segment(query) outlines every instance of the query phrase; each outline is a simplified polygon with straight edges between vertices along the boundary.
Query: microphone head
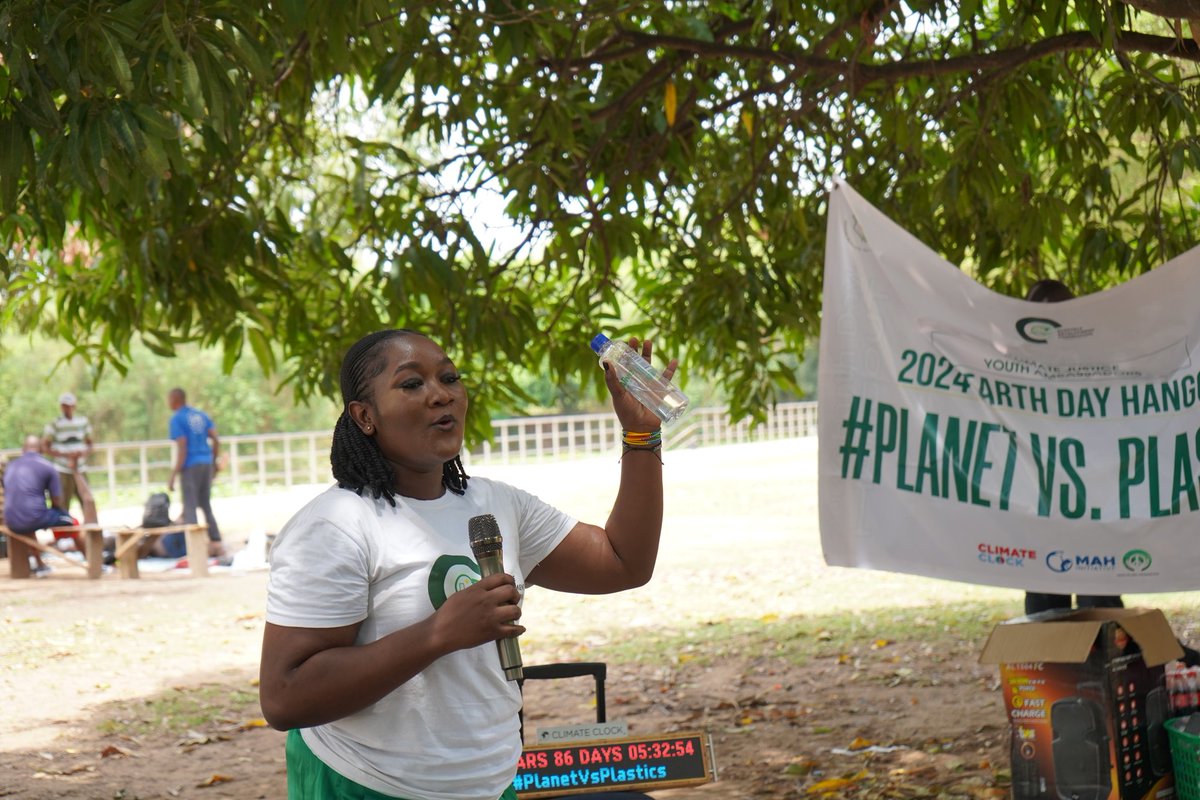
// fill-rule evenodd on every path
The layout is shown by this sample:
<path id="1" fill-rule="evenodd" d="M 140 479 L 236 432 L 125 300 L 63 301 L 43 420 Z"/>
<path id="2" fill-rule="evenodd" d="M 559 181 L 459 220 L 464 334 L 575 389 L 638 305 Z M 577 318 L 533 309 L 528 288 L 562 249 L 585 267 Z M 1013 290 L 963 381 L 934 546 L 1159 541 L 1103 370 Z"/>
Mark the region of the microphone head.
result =
<path id="1" fill-rule="evenodd" d="M 501 552 L 502 548 L 502 535 L 494 516 L 489 513 L 471 517 L 468 523 L 470 547 L 476 558 Z"/>

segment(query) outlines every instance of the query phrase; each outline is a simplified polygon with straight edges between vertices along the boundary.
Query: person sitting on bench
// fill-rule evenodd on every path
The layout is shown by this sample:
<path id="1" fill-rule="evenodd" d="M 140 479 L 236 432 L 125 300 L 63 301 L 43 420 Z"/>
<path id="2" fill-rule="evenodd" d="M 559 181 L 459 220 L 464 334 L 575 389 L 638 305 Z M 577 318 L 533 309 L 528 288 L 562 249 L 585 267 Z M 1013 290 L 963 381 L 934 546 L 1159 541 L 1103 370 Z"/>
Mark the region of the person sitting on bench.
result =
<path id="1" fill-rule="evenodd" d="M 56 468 L 40 454 L 41 442 L 38 436 L 32 434 L 25 437 L 21 456 L 9 462 L 5 468 L 3 482 L 5 496 L 4 525 L 15 534 L 29 535 L 43 528 L 76 525 L 75 521 L 63 508 L 62 488 Z M 49 570 L 42 560 L 40 552 L 31 550 L 36 563 L 35 574 L 43 574 Z M 51 503 L 47 507 L 47 494 Z"/>

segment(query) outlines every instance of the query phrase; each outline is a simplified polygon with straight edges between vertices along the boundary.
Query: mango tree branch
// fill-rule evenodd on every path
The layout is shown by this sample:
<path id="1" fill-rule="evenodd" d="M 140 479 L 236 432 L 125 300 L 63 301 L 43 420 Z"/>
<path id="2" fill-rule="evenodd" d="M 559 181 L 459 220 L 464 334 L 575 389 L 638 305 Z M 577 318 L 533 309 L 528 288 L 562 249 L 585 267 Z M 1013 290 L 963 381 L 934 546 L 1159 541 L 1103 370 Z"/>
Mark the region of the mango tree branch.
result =
<path id="1" fill-rule="evenodd" d="M 1069 32 L 1017 47 L 986 53 L 975 53 L 938 60 L 920 59 L 887 63 L 853 62 L 813 56 L 803 52 L 744 46 L 720 42 L 711 42 L 676 36 L 646 34 L 635 30 L 626 30 L 622 33 L 631 42 L 644 46 L 691 53 L 702 58 L 726 57 L 749 61 L 759 60 L 786 66 L 804 68 L 809 74 L 846 75 L 853 69 L 858 87 L 868 84 L 888 84 L 911 78 L 977 72 L 1008 71 L 1055 54 L 1074 51 L 1100 51 L 1105 46 L 1087 31 Z M 1189 40 L 1125 31 L 1117 32 L 1113 47 L 1119 53 L 1153 53 L 1200 63 L 1200 46 Z"/>

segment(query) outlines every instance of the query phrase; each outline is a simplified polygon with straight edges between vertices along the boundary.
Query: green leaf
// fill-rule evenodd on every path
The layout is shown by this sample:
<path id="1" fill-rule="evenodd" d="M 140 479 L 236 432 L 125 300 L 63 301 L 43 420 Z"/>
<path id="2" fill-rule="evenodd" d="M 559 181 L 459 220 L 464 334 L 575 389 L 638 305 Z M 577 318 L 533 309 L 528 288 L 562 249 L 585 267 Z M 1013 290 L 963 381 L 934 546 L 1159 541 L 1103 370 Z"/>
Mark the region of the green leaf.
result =
<path id="1" fill-rule="evenodd" d="M 121 147 L 132 161 L 141 149 L 135 140 L 134 130 L 130 126 L 124 109 L 113 105 L 106 116 L 106 120 L 110 129 Z"/>
<path id="2" fill-rule="evenodd" d="M 208 100 L 204 104 L 208 117 L 206 126 L 216 131 L 221 138 L 227 142 L 230 138 L 230 132 L 226 123 L 226 88 L 219 78 L 222 74 L 219 68 L 214 68 L 211 62 L 211 57 L 207 50 L 196 51 L 194 60 L 190 63 L 194 64 L 197 70 L 198 86 Z"/>
<path id="3" fill-rule="evenodd" d="M 162 357 L 174 357 L 176 354 L 173 344 L 168 341 L 162 340 L 158 333 L 153 331 L 143 333 L 141 339 L 142 343 L 155 354 Z"/>
<path id="4" fill-rule="evenodd" d="M 1185 149 L 1177 146 L 1171 149 L 1169 156 L 1169 172 L 1173 180 L 1177 183 L 1182 179 L 1185 165 Z"/>
<path id="5" fill-rule="evenodd" d="M 15 118 L 4 119 L 0 117 L 0 210 L 7 214 L 15 213 L 17 209 L 17 199 L 21 191 L 26 167 L 31 153 L 29 130 L 22 122 Z"/>
<path id="6" fill-rule="evenodd" d="M 406 76 L 416 56 L 415 52 L 406 52 L 393 53 L 379 66 L 375 74 L 369 95 L 372 99 L 390 100 L 397 91 L 401 83 Z"/>
<path id="7" fill-rule="evenodd" d="M 107 158 L 106 142 L 103 134 L 101 121 L 97 119 L 90 119 L 85 123 L 87 136 L 87 152 L 90 158 L 89 168 L 93 178 L 102 191 L 108 192 L 110 188 L 109 179 L 109 166 Z"/>
<path id="8" fill-rule="evenodd" d="M 235 326 L 226 331 L 223 337 L 223 356 L 222 369 L 226 375 L 231 374 L 236 363 L 241 354 L 245 338 L 245 330 L 240 326 Z"/>
<path id="9" fill-rule="evenodd" d="M 144 147 L 141 151 L 143 170 L 147 177 L 161 178 L 169 169 L 169 161 L 161 144 L 156 138 L 148 137 L 143 139 Z"/>
<path id="10" fill-rule="evenodd" d="M 258 43 L 254 42 L 240 27 L 234 26 L 229 29 L 221 28 L 213 28 L 212 35 L 218 38 L 225 46 L 227 50 L 237 55 L 241 66 L 249 73 L 254 80 L 264 84 L 269 84 L 273 79 L 264 54 L 259 52 Z"/>
<path id="11" fill-rule="evenodd" d="M 130 93 L 133 87 L 132 72 L 128 61 L 121 45 L 103 26 L 97 26 L 98 31 L 104 43 L 104 47 L 113 67 L 113 72 L 118 85 L 123 93 Z"/>
<path id="12" fill-rule="evenodd" d="M 190 55 L 183 55 L 183 84 L 184 96 L 194 118 L 199 119 L 205 115 L 205 106 L 201 84 L 199 71 L 195 62 Z"/>
<path id="13" fill-rule="evenodd" d="M 275 370 L 275 359 L 270 343 L 261 329 L 252 327 L 247 329 L 247 334 L 256 359 L 264 374 L 272 374 Z"/>
<path id="14" fill-rule="evenodd" d="M 166 9 L 161 17 L 163 35 L 175 56 L 175 57 L 182 60 L 186 58 L 186 53 L 181 44 L 176 34 L 172 20 Z"/>
<path id="15" fill-rule="evenodd" d="M 161 139 L 175 139 L 178 135 L 178 129 L 172 124 L 155 108 L 147 105 L 134 105 L 131 110 L 138 120 L 143 131 L 153 137 Z"/>

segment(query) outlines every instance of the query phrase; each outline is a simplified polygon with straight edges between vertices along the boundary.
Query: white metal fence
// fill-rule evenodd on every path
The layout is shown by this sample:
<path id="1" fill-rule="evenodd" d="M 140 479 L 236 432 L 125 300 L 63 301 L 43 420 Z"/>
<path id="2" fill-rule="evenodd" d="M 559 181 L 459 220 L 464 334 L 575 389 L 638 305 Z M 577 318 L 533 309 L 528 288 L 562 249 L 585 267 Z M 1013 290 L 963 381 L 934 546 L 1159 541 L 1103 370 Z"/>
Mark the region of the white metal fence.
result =
<path id="1" fill-rule="evenodd" d="M 223 467 L 213 490 L 221 494 L 244 495 L 282 487 L 330 482 L 329 453 L 332 431 L 221 436 L 221 459 Z M 464 455 L 465 464 L 509 463 L 582 457 L 619 449 L 621 431 L 616 417 L 609 413 L 493 419 L 493 441 L 480 444 Z M 814 401 L 778 404 L 760 425 L 752 427 L 748 421 L 729 424 L 727 409 L 718 406 L 693 410 L 663 434 L 667 450 L 817 435 L 817 405 Z M 150 492 L 164 488 L 174 462 L 174 443 L 164 439 L 138 442 L 97 444 L 88 469 L 88 479 L 100 505 L 118 502 L 142 502 Z M 19 455 L 20 450 L 0 450 L 0 461 Z"/>

